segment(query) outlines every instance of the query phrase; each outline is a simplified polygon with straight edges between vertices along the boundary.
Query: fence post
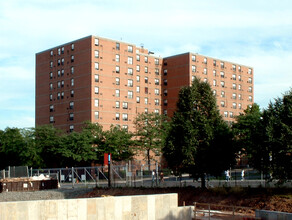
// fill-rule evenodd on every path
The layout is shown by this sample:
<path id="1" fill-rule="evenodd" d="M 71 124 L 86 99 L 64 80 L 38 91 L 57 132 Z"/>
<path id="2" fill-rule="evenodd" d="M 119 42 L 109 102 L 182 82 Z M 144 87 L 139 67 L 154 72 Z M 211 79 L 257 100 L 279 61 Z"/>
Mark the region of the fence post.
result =
<path id="1" fill-rule="evenodd" d="M 8 178 L 12 177 L 10 175 L 10 165 L 8 168 Z"/>
<path id="2" fill-rule="evenodd" d="M 194 219 L 196 219 L 196 203 L 198 202 L 194 202 Z"/>
<path id="3" fill-rule="evenodd" d="M 72 172 L 71 170 L 72 174 L 71 172 L 72 180 L 72 188 L 74 188 L 74 168 L 72 166 Z"/>
<path id="4" fill-rule="evenodd" d="M 158 168 L 158 164 L 156 161 L 155 165 L 156 169 L 155 167 L 156 171 L 156 178 L 155 176 L 156 180 L 156 186 L 158 186 L 158 171 L 159 173 Z"/>
<path id="5" fill-rule="evenodd" d="M 84 174 L 85 182 L 85 186 L 87 186 L 86 177 L 86 168 L 84 168 Z"/>
<path id="6" fill-rule="evenodd" d="M 143 186 L 143 167 L 144 165 L 142 163 L 141 168 L 141 186 Z"/>
<path id="7" fill-rule="evenodd" d="M 208 219 L 210 220 L 211 215 L 211 211 L 210 204 L 208 204 L 209 214 L 209 218 Z"/>
<path id="8" fill-rule="evenodd" d="M 128 163 L 126 163 L 126 186 L 128 186 Z"/>

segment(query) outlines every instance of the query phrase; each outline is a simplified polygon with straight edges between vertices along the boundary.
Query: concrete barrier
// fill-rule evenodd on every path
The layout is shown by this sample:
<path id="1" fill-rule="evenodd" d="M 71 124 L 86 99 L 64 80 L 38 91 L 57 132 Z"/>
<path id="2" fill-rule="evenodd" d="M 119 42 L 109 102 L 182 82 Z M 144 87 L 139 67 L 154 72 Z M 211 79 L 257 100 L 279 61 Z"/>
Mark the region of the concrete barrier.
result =
<path id="1" fill-rule="evenodd" d="M 175 192 L 171 194 L 141 195 L 135 196 L 128 196 L 106 197 L 79 199 L 57 200 L 27 201 L 11 202 L 0 202 L 0 219 L 3 220 L 9 219 L 34 220 L 44 219 L 53 220 L 84 220 L 111 220 L 115 219 L 120 220 L 136 219 L 143 220 L 151 220 L 155 219 L 160 220 L 168 220 L 191 219 L 192 211 L 190 207 L 178 207 L 178 196 Z"/>
<path id="2" fill-rule="evenodd" d="M 255 210 L 255 216 L 258 218 L 260 218 L 264 220 L 276 220 L 274 219 L 283 220 L 292 220 L 292 213 L 281 212 L 275 211 L 259 210 Z"/>

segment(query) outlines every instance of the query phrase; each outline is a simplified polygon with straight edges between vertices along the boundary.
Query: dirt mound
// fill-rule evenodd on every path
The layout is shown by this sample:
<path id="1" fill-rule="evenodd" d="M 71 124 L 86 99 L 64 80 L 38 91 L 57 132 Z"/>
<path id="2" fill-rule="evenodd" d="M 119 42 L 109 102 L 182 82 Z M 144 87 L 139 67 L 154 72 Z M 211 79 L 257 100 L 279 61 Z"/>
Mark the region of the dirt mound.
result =
<path id="1" fill-rule="evenodd" d="M 261 189 L 225 188 L 203 189 L 191 187 L 173 187 L 169 188 L 97 188 L 90 192 L 78 197 L 85 198 L 107 196 L 141 195 L 153 194 L 172 193 L 178 193 L 178 202 L 179 206 L 186 205 L 193 205 L 194 202 L 203 203 L 207 203 L 224 205 L 248 207 L 254 209 L 262 209 L 266 210 L 287 212 L 292 213 L 292 194 L 291 189 Z"/>

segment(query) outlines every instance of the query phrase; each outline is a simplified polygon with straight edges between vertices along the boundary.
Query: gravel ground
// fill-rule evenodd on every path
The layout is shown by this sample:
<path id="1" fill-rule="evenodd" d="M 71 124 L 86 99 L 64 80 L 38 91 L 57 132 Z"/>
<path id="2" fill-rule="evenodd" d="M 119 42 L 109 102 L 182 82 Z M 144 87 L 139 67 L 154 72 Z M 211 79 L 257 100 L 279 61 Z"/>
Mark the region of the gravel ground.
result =
<path id="1" fill-rule="evenodd" d="M 78 196 L 89 192 L 92 191 L 92 188 L 76 188 L 74 189 L 64 189 L 46 190 L 30 192 L 4 192 L 0 193 L 0 202 L 17 201 L 42 200 L 46 200 L 65 199 L 72 199 L 78 197 Z"/>

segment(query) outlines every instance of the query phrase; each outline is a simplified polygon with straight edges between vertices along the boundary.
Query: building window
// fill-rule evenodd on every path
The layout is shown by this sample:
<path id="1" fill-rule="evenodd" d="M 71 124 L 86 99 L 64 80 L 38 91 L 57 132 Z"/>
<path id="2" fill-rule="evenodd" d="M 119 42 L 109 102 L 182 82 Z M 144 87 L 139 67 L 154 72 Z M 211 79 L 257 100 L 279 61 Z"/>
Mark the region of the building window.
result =
<path id="1" fill-rule="evenodd" d="M 207 58 L 204 58 L 204 64 L 207 64 Z"/>
<path id="2" fill-rule="evenodd" d="M 74 62 L 74 55 L 72 55 L 71 58 L 71 62 Z"/>
<path id="3" fill-rule="evenodd" d="M 138 74 L 136 77 L 137 82 L 140 82 L 140 76 Z"/>
<path id="4" fill-rule="evenodd" d="M 123 121 L 128 121 L 128 114 L 124 113 L 123 112 L 122 117 Z"/>
<path id="5" fill-rule="evenodd" d="M 72 98 L 73 96 L 74 98 L 74 90 L 71 90 L 70 94 Z"/>
<path id="6" fill-rule="evenodd" d="M 228 112 L 226 110 L 224 113 L 224 117 L 228 118 L 226 117 L 228 117 Z"/>
<path id="7" fill-rule="evenodd" d="M 232 95 L 232 99 L 236 99 L 236 93 L 233 93 Z"/>
<path id="8" fill-rule="evenodd" d="M 116 85 L 120 85 L 120 78 L 116 77 Z"/>
<path id="9" fill-rule="evenodd" d="M 238 69 L 240 73 L 241 71 L 241 66 L 238 66 Z"/>
<path id="10" fill-rule="evenodd" d="M 213 80 L 213 86 L 216 86 L 216 80 Z"/>
<path id="11" fill-rule="evenodd" d="M 248 102 L 249 101 L 253 102 L 252 101 L 252 96 L 249 96 Z"/>
<path id="12" fill-rule="evenodd" d="M 148 83 L 148 77 L 145 77 L 145 83 Z"/>
<path id="13" fill-rule="evenodd" d="M 250 76 L 248 79 L 248 83 L 252 83 L 252 78 Z"/>
<path id="14" fill-rule="evenodd" d="M 232 118 L 234 117 L 233 112 L 229 112 L 229 117 Z"/>
<path id="15" fill-rule="evenodd" d="M 223 91 L 221 91 L 221 97 L 224 98 L 225 96 L 225 92 Z"/>
<path id="16" fill-rule="evenodd" d="M 250 67 L 248 70 L 248 74 L 252 74 L 252 69 Z"/>
<path id="17" fill-rule="evenodd" d="M 155 95 L 159 95 L 159 89 L 155 88 Z"/>
<path id="18" fill-rule="evenodd" d="M 62 58 L 61 61 L 61 65 L 64 65 L 64 58 Z"/>
<path id="19" fill-rule="evenodd" d="M 163 101 L 165 107 L 166 105 L 167 107 L 168 101 L 166 99 Z"/>
<path id="20" fill-rule="evenodd" d="M 133 98 L 133 91 L 128 91 L 128 98 L 131 99 Z"/>
<path id="21" fill-rule="evenodd" d="M 224 78 L 225 77 L 225 73 L 221 71 L 220 74 L 221 78 Z"/>
<path id="22" fill-rule="evenodd" d="M 123 109 L 128 109 L 128 102 L 123 102 Z"/>
<path id="23" fill-rule="evenodd" d="M 145 105 L 148 105 L 148 98 L 144 98 L 144 101 Z"/>
<path id="24" fill-rule="evenodd" d="M 238 105 L 239 110 L 240 109 L 242 109 L 242 106 L 240 102 Z"/>
<path id="25" fill-rule="evenodd" d="M 95 74 L 95 82 L 99 82 L 99 75 L 97 74 Z"/>
<path id="26" fill-rule="evenodd" d="M 64 73 L 64 69 L 61 70 L 61 74 L 63 77 Z"/>
<path id="27" fill-rule="evenodd" d="M 140 66 L 138 64 L 136 67 L 136 71 L 139 72 L 140 72 Z"/>
<path id="28" fill-rule="evenodd" d="M 69 115 L 69 119 L 70 121 L 74 120 L 74 113 L 70 113 Z"/>
<path id="29" fill-rule="evenodd" d="M 138 85 L 136 88 L 136 92 L 139 93 L 140 93 L 140 87 Z"/>
<path id="30" fill-rule="evenodd" d="M 52 112 L 54 111 L 54 105 L 50 105 L 49 109 L 51 113 Z"/>
<path id="31" fill-rule="evenodd" d="M 50 68 L 54 67 L 53 66 L 53 62 L 51 60 L 50 64 Z"/>
<path id="32" fill-rule="evenodd" d="M 73 44 L 71 44 L 71 50 L 74 51 L 75 47 L 75 45 Z"/>
<path id="33" fill-rule="evenodd" d="M 162 72 L 164 72 L 164 76 L 168 75 L 167 74 L 167 69 L 163 69 L 165 70 Z"/>
<path id="34" fill-rule="evenodd" d="M 53 56 L 53 50 L 50 51 L 50 56 Z"/>
<path id="35" fill-rule="evenodd" d="M 69 132 L 73 132 L 74 130 L 74 125 L 70 125 L 69 128 Z"/>
<path id="36" fill-rule="evenodd" d="M 155 114 L 159 114 L 159 110 L 157 109 L 155 109 L 154 112 Z"/>
<path id="37" fill-rule="evenodd" d="M 148 112 L 148 108 L 145 108 L 144 112 L 147 114 Z"/>
<path id="38" fill-rule="evenodd" d="M 72 77 L 71 82 L 71 86 L 74 86 L 74 79 Z"/>
<path id="39" fill-rule="evenodd" d="M 216 60 L 213 60 L 213 66 L 216 67 Z"/>
<path id="40" fill-rule="evenodd" d="M 225 102 L 223 101 L 220 102 L 221 106 L 221 107 L 225 107 Z"/>
<path id="41" fill-rule="evenodd" d="M 118 113 L 116 113 L 116 120 L 120 120 L 120 114 Z"/>
<path id="42" fill-rule="evenodd" d="M 99 63 L 95 62 L 95 69 L 98 70 L 99 68 Z"/>
<path id="43" fill-rule="evenodd" d="M 240 100 L 242 100 L 242 95 L 240 93 L 238 96 L 239 101 Z"/>
<path id="44" fill-rule="evenodd" d="M 54 123 L 54 116 L 50 116 L 49 121 L 50 119 L 50 123 Z"/>
<path id="45" fill-rule="evenodd" d="M 116 45 L 116 50 L 120 50 L 120 43 L 117 42 Z"/>
<path id="46" fill-rule="evenodd" d="M 155 58 L 155 65 L 159 65 L 159 59 Z"/>
<path id="47" fill-rule="evenodd" d="M 248 90 L 248 92 L 252 92 L 252 87 L 249 87 Z"/>
<path id="48" fill-rule="evenodd" d="M 69 104 L 69 108 L 72 109 L 74 108 L 74 102 L 72 100 Z"/>
<path id="49" fill-rule="evenodd" d="M 144 58 L 145 63 L 148 63 L 148 57 L 146 55 Z"/>
<path id="50" fill-rule="evenodd" d="M 232 74 L 232 80 L 236 80 L 236 74 Z"/>
<path id="51" fill-rule="evenodd" d="M 155 78 L 155 85 L 159 85 L 159 79 Z"/>
<path id="52" fill-rule="evenodd" d="M 99 87 L 95 87 L 95 94 L 99 94 Z"/>
<path id="53" fill-rule="evenodd" d="M 133 64 L 133 57 L 128 57 L 128 64 L 131 65 Z"/>
<path id="54" fill-rule="evenodd" d="M 148 94 L 148 87 L 145 87 L 145 94 Z"/>
<path id="55" fill-rule="evenodd" d="M 97 111 L 95 111 L 95 119 L 99 119 L 99 112 Z"/>
<path id="56" fill-rule="evenodd" d="M 116 54 L 115 62 L 116 60 L 116 62 L 120 62 L 120 55 L 118 54 Z"/>
<path id="57" fill-rule="evenodd" d="M 216 96 L 217 92 L 216 90 L 213 90 L 213 95 Z"/>
<path id="58" fill-rule="evenodd" d="M 99 39 L 97 38 L 95 38 L 95 46 L 98 46 L 99 44 Z"/>
<path id="59" fill-rule="evenodd" d="M 145 73 L 148 73 L 148 67 L 145 67 Z"/>
<path id="60" fill-rule="evenodd" d="M 163 110 L 163 113 L 166 117 L 167 113 L 167 110 L 165 110 L 167 109 Z"/>
<path id="61" fill-rule="evenodd" d="M 238 86 L 238 90 L 242 91 L 240 90 L 242 89 L 240 83 Z"/>
<path id="62" fill-rule="evenodd" d="M 204 74 L 207 75 L 207 68 L 204 68 Z"/>
<path id="63" fill-rule="evenodd" d="M 58 48 L 58 55 L 61 55 L 61 48 Z"/>
<path id="64" fill-rule="evenodd" d="M 206 78 L 205 77 L 203 81 L 206 83 L 208 82 L 208 79 Z"/>
<path id="65" fill-rule="evenodd" d="M 192 65 L 192 72 L 196 72 L 196 66 Z"/>
<path id="66" fill-rule="evenodd" d="M 57 73 L 58 77 L 62 76 L 61 75 L 61 71 L 59 69 Z"/>
<path id="67" fill-rule="evenodd" d="M 232 66 L 232 70 L 235 71 L 236 71 L 236 65 L 233 64 Z"/>
<path id="68" fill-rule="evenodd" d="M 163 93 L 164 93 L 164 96 L 167 96 L 168 92 L 166 88 Z"/>
<path id="69" fill-rule="evenodd" d="M 50 90 L 54 89 L 53 88 L 53 84 L 51 82 L 49 85 Z"/>
<path id="70" fill-rule="evenodd" d="M 72 65 L 71 70 L 71 74 L 74 74 L 74 67 Z"/>
<path id="71" fill-rule="evenodd" d="M 133 50 L 133 46 L 129 45 L 128 46 L 128 52 L 131 52 L 132 54 Z"/>
<path id="72" fill-rule="evenodd" d="M 94 106 L 97 107 L 99 106 L 99 99 L 95 99 Z"/>
<path id="73" fill-rule="evenodd" d="M 159 69 L 155 68 L 155 74 L 158 75 L 159 75 Z"/>
<path id="74" fill-rule="evenodd" d="M 138 95 L 136 98 L 136 102 L 139 103 L 140 103 L 140 97 Z"/>
<path id="75" fill-rule="evenodd" d="M 167 79 L 164 79 L 164 85 L 167 86 L 168 84 Z"/>
<path id="76" fill-rule="evenodd" d="M 116 101 L 116 108 L 120 108 L 120 102 L 118 101 Z"/>
<path id="77" fill-rule="evenodd" d="M 120 73 L 120 67 L 118 66 L 116 66 L 116 73 Z"/>
<path id="78" fill-rule="evenodd" d="M 133 75 L 133 69 L 132 68 L 128 68 L 128 75 Z"/>
<path id="79" fill-rule="evenodd" d="M 59 58 L 57 64 L 58 62 L 58 66 L 62 65 L 61 64 L 61 60 Z"/>
<path id="80" fill-rule="evenodd" d="M 221 69 L 222 68 L 224 68 L 224 62 L 220 62 Z"/>
<path id="81" fill-rule="evenodd" d="M 232 89 L 236 90 L 236 84 L 234 82 L 232 85 Z"/>
<path id="82" fill-rule="evenodd" d="M 120 90 L 118 89 L 116 89 L 115 94 L 116 97 L 120 97 Z"/>
<path id="83" fill-rule="evenodd" d="M 53 74 L 54 73 L 50 72 L 49 77 L 51 80 L 53 78 Z"/>
<path id="84" fill-rule="evenodd" d="M 63 89 L 64 85 L 64 80 L 62 80 L 61 82 L 61 86 Z"/>
<path id="85" fill-rule="evenodd" d="M 232 105 L 233 109 L 236 109 L 236 103 L 233 103 Z"/>
<path id="86" fill-rule="evenodd" d="M 216 76 L 216 70 L 213 70 L 213 76 Z"/>
<path id="87" fill-rule="evenodd" d="M 95 58 L 98 58 L 99 56 L 99 51 L 97 50 L 95 50 Z"/>
<path id="88" fill-rule="evenodd" d="M 133 87 L 133 80 L 129 79 L 128 80 L 128 87 Z"/>
<path id="89" fill-rule="evenodd" d="M 126 125 L 122 125 L 122 129 L 126 131 L 128 131 L 128 126 Z"/>
<path id="90" fill-rule="evenodd" d="M 224 88 L 225 86 L 225 82 L 223 81 L 221 81 L 221 87 Z"/>
<path id="91" fill-rule="evenodd" d="M 140 55 L 136 55 L 136 60 L 139 61 L 140 61 Z"/>
<path id="92" fill-rule="evenodd" d="M 159 99 L 155 99 L 155 105 L 159 105 Z"/>
<path id="93" fill-rule="evenodd" d="M 192 61 L 196 61 L 196 56 L 194 55 L 192 55 Z"/>
<path id="94" fill-rule="evenodd" d="M 59 91 L 57 94 L 57 99 L 59 100 L 61 97 L 61 93 Z"/>
<path id="95" fill-rule="evenodd" d="M 192 83 L 194 81 L 196 77 L 193 75 L 192 76 Z"/>

